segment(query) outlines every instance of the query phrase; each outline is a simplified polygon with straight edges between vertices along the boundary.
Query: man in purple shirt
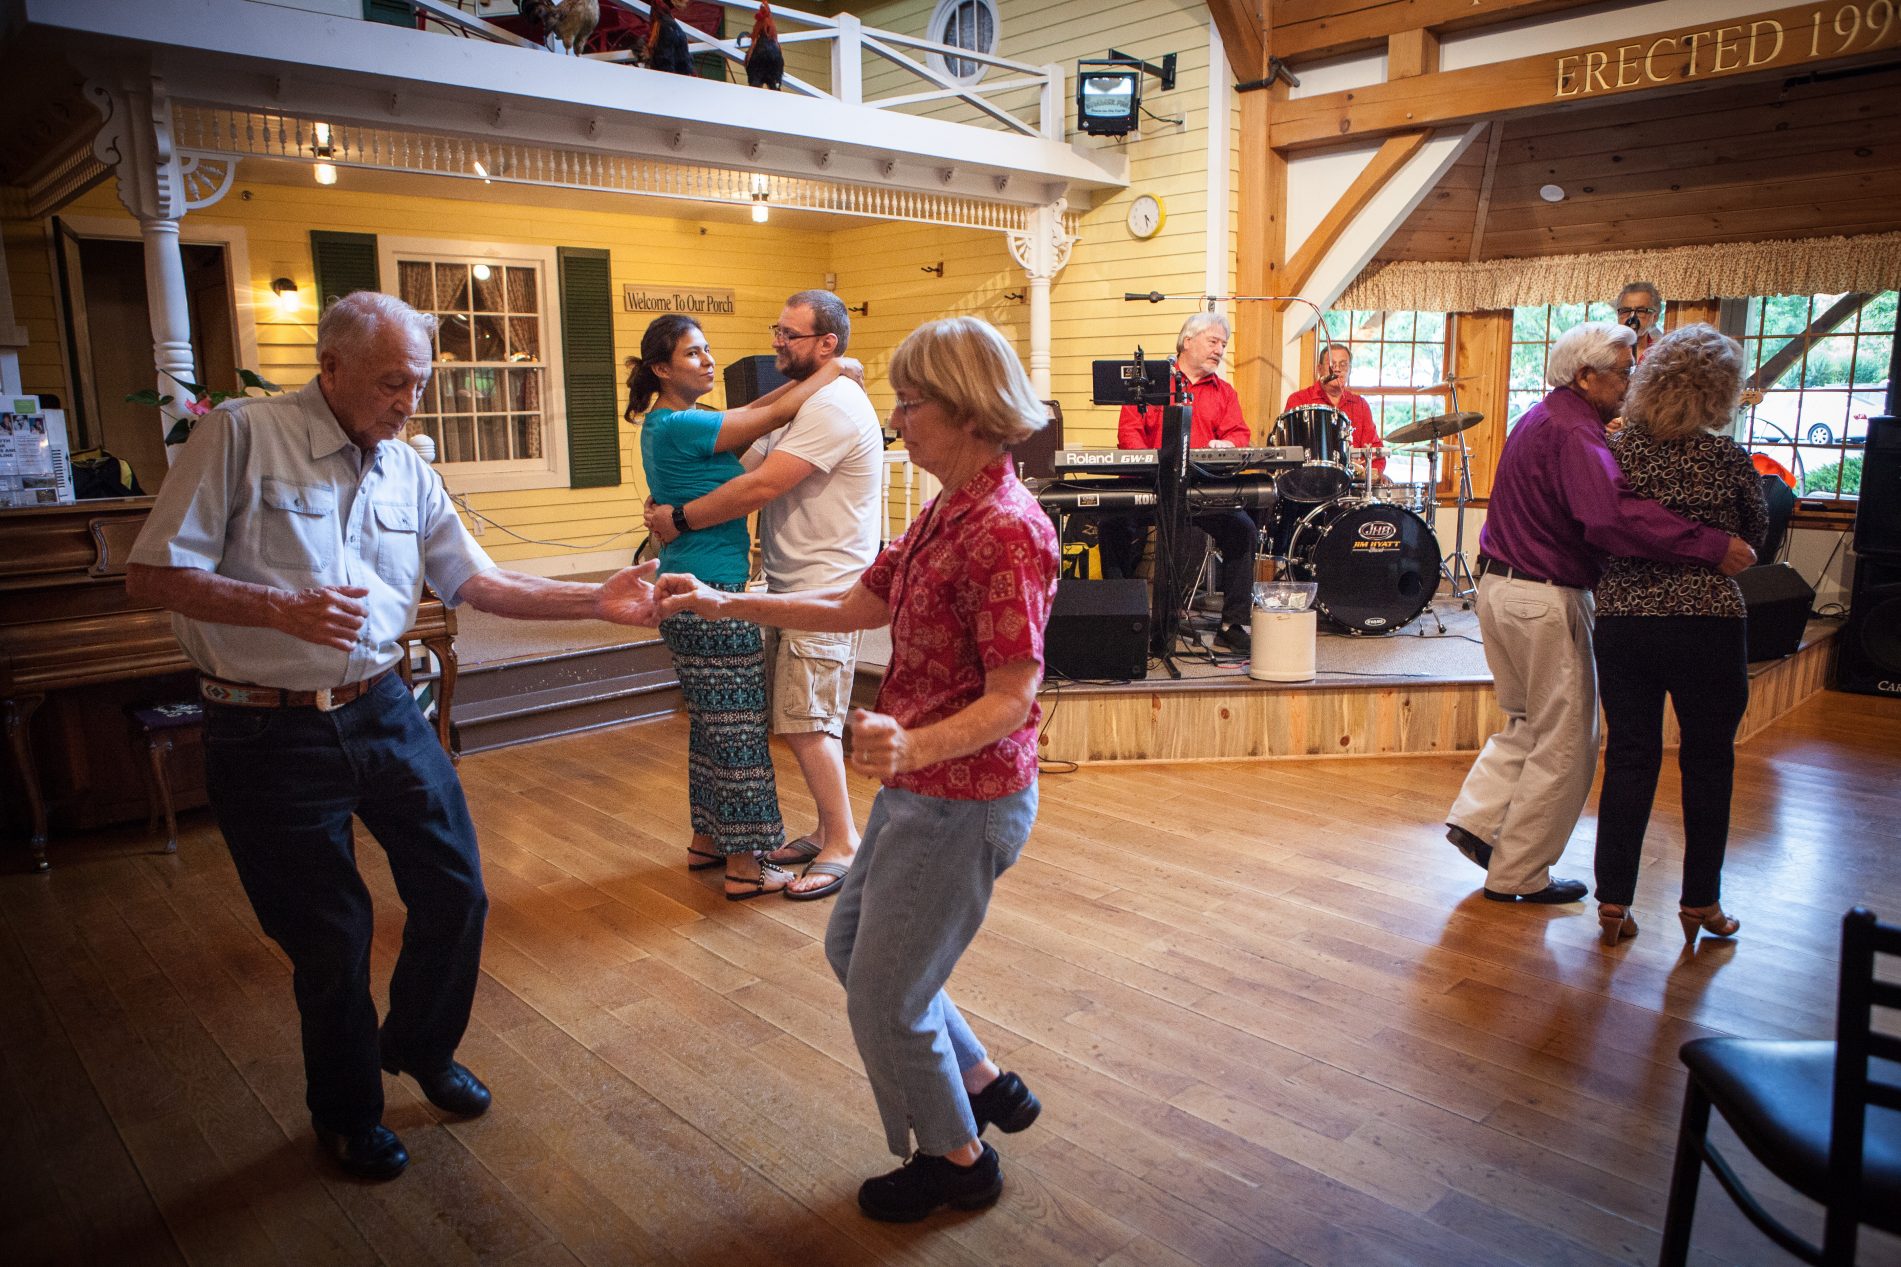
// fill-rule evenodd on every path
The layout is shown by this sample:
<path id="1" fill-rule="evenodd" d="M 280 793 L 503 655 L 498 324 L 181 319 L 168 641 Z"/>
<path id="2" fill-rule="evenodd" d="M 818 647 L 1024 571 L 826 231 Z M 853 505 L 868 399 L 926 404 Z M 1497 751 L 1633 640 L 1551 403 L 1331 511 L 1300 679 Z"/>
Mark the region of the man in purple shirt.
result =
<path id="1" fill-rule="evenodd" d="M 1518 421 L 1503 450 L 1481 536 L 1477 612 L 1505 728 L 1487 740 L 1448 815 L 1448 839 L 1487 873 L 1485 897 L 1502 902 L 1563 903 L 1582 899 L 1585 883 L 1551 876 L 1588 796 L 1598 752 L 1598 708 L 1592 641 L 1593 587 L 1610 555 L 1699 564 L 1733 575 L 1754 563 L 1754 551 L 1742 540 L 1678 515 L 1630 491 L 1605 441 L 1604 424 L 1619 413 L 1634 361 L 1634 332 L 1613 323 L 1585 323 L 1564 334 L 1551 348 L 1547 369 L 1548 395 Z"/>

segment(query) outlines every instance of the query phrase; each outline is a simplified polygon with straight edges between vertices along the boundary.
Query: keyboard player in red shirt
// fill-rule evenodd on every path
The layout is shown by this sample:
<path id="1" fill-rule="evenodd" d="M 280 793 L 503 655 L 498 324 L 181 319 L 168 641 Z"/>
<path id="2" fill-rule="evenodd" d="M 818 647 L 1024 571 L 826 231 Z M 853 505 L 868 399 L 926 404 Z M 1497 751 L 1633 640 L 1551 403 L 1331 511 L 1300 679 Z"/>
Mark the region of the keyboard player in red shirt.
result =
<path id="1" fill-rule="evenodd" d="M 1234 387 L 1215 375 L 1232 334 L 1226 318 L 1217 313 L 1199 312 L 1189 317 L 1177 335 L 1176 370 L 1185 379 L 1192 405 L 1189 448 L 1246 448 L 1253 440 Z M 1233 509 L 1194 515 L 1189 522 L 1212 537 L 1221 556 L 1222 626 L 1215 640 L 1230 651 L 1246 652 L 1250 649 L 1249 632 L 1258 527 L 1245 510 Z M 1107 518 L 1099 527 L 1108 564 L 1128 577 L 1141 556 L 1142 541 L 1152 515 Z M 1163 409 L 1150 405 L 1145 414 L 1132 405 L 1124 405 L 1118 422 L 1118 448 L 1158 450 L 1161 442 Z"/>

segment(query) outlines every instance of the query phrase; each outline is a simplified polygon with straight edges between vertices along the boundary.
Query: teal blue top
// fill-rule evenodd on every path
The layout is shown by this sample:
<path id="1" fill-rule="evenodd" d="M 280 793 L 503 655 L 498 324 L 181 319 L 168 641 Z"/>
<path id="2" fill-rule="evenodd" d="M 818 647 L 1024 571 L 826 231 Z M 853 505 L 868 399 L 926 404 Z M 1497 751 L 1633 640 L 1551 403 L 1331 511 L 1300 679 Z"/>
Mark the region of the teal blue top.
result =
<path id="1" fill-rule="evenodd" d="M 640 441 L 643 468 L 652 498 L 662 505 L 680 506 L 714 490 L 744 471 L 737 454 L 716 452 L 715 445 L 723 418 L 721 411 L 654 409 L 644 416 Z M 744 516 L 705 528 L 688 531 L 660 550 L 661 571 L 690 574 L 707 583 L 741 586 L 748 580 L 750 539 Z"/>

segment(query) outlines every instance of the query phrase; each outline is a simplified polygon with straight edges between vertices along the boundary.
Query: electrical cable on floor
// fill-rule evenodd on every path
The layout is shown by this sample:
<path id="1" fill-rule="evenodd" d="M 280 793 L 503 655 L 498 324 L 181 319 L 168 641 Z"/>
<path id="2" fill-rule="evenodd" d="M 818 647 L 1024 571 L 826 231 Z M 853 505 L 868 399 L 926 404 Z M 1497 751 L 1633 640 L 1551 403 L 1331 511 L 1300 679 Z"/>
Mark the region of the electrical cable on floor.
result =
<path id="1" fill-rule="evenodd" d="M 1078 772 L 1080 763 L 1073 761 L 1047 761 L 1038 757 L 1038 774 L 1064 774 Z M 1037 737 L 1039 750 L 1045 734 L 1052 721 L 1061 700 L 1061 686 L 1052 689 L 1050 706 L 1045 713 Z"/>

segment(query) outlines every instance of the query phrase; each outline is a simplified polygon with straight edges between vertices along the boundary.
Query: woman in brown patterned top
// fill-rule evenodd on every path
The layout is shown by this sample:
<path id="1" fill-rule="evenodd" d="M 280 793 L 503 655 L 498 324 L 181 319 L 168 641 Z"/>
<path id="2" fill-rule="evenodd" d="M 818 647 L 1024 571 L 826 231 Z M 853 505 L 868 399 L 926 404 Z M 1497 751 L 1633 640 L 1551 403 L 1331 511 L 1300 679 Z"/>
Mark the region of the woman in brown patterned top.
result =
<path id="1" fill-rule="evenodd" d="M 1748 700 L 1744 605 L 1738 583 L 1707 567 L 1617 557 L 1596 588 L 1595 654 L 1607 731 L 1595 864 L 1602 942 L 1613 946 L 1638 932 L 1630 908 L 1662 758 L 1663 704 L 1667 694 L 1679 719 L 1685 849 L 1679 918 L 1690 946 L 1700 931 L 1727 938 L 1741 927 L 1720 906 L 1720 875 L 1727 839 L 1734 760 L 1733 740 Z M 1763 494 L 1748 454 L 1726 435 L 1740 394 L 1743 367 L 1740 346 L 1710 326 L 1698 324 L 1673 332 L 1654 344 L 1631 379 L 1623 429 L 1610 446 L 1632 490 L 1686 516 L 1734 534 L 1760 550 L 1768 523 Z"/>

